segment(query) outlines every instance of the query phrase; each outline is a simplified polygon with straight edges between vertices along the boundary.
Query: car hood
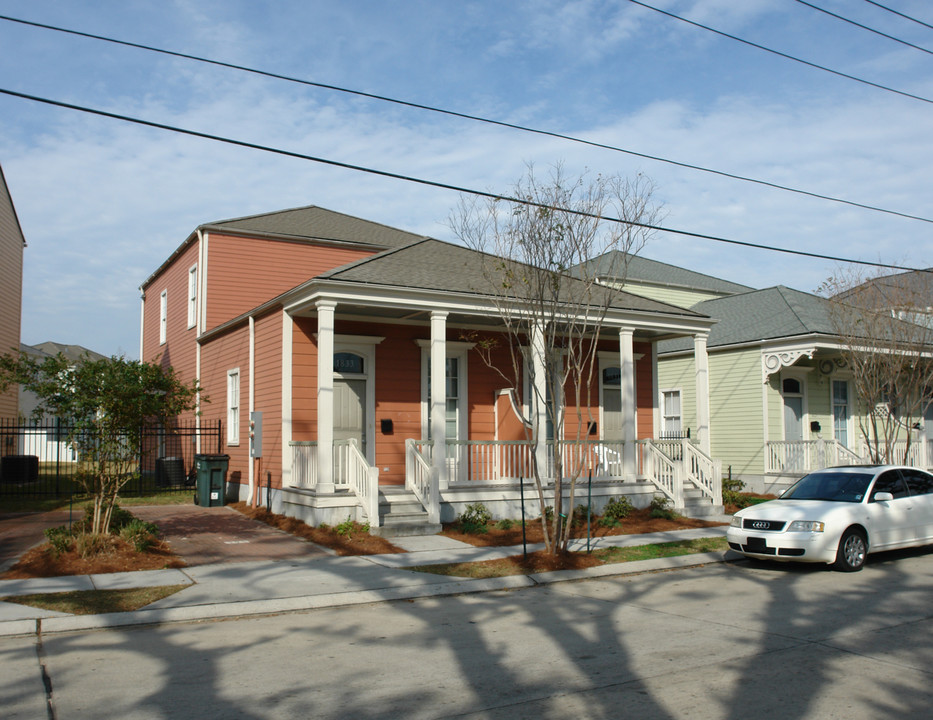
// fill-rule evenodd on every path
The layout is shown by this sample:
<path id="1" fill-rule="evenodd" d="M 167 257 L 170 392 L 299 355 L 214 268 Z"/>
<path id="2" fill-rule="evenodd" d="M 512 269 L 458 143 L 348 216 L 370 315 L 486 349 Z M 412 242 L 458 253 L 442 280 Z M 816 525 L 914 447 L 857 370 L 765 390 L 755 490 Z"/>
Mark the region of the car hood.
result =
<path id="1" fill-rule="evenodd" d="M 824 520 L 828 517 L 837 514 L 857 512 L 861 507 L 861 503 L 838 502 L 817 500 L 774 500 L 746 508 L 736 513 L 736 516 L 745 519 L 777 520 L 790 522 L 796 520 Z"/>

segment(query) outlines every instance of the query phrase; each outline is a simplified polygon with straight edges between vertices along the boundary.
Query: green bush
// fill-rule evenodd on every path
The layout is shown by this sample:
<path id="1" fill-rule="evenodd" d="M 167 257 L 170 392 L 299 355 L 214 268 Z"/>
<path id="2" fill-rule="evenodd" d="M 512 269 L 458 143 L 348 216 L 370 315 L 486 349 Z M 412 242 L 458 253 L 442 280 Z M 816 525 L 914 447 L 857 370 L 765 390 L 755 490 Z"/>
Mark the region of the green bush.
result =
<path id="1" fill-rule="evenodd" d="M 488 531 L 488 525 L 492 518 L 492 514 L 484 504 L 479 503 L 467 505 L 466 509 L 457 518 L 461 531 L 465 533 L 484 533 Z"/>
<path id="2" fill-rule="evenodd" d="M 158 528 L 155 524 L 141 520 L 137 518 L 133 518 L 119 529 L 119 536 L 134 546 L 136 552 L 145 552 L 154 544 L 158 536 Z"/>
<path id="3" fill-rule="evenodd" d="M 354 529 L 355 523 L 351 516 L 348 516 L 346 520 L 336 525 L 333 529 L 338 535 L 345 536 L 349 536 Z"/>
<path id="4" fill-rule="evenodd" d="M 649 507 L 651 517 L 672 520 L 677 517 L 676 513 L 670 508 L 670 500 L 667 496 L 659 495 L 655 495 Z"/>
<path id="5" fill-rule="evenodd" d="M 74 538 L 70 530 L 64 526 L 47 528 L 44 532 L 56 557 L 68 551 L 70 548 Z"/>
<path id="6" fill-rule="evenodd" d="M 499 520 L 495 525 L 495 528 L 499 530 L 510 530 L 514 527 L 515 523 L 513 520 L 507 518 Z"/>
<path id="7" fill-rule="evenodd" d="M 89 558 L 100 554 L 108 549 L 109 543 L 107 536 L 84 533 L 75 536 L 75 548 L 78 554 L 83 558 Z"/>
<path id="8" fill-rule="evenodd" d="M 745 488 L 745 483 L 739 479 L 722 479 L 722 498 L 724 504 L 732 504 L 741 508 L 748 506 L 745 496 L 741 491 Z"/>

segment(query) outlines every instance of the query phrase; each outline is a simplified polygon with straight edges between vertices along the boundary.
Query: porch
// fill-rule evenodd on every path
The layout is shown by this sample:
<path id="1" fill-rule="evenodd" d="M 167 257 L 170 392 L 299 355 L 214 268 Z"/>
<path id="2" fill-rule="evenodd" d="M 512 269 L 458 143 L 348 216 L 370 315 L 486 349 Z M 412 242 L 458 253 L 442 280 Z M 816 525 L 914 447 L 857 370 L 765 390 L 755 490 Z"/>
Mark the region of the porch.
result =
<path id="1" fill-rule="evenodd" d="M 383 524 L 386 495 L 404 492 L 416 499 L 430 525 L 456 518 L 458 506 L 470 502 L 485 502 L 497 517 L 518 517 L 523 493 L 531 500 L 535 462 L 546 465 L 545 491 L 554 487 L 553 440 L 541 449 L 528 441 L 474 441 L 446 440 L 445 460 L 441 470 L 435 470 L 433 442 L 411 439 L 405 441 L 405 485 L 379 485 L 379 472 L 366 461 L 355 439 L 333 441 L 333 476 L 329 484 L 320 483 L 318 442 L 290 442 L 292 477 L 291 486 L 285 489 L 297 503 L 297 496 L 314 497 L 318 505 L 355 506 L 373 529 Z M 627 452 L 626 443 L 592 440 L 559 442 L 563 478 L 577 477 L 576 505 L 595 492 L 597 507 L 609 498 L 623 494 L 639 497 L 647 504 L 657 493 L 667 497 L 676 511 L 700 515 L 721 508 L 721 462 L 710 458 L 687 438 L 672 440 L 637 440 Z"/>
<path id="2" fill-rule="evenodd" d="M 860 444 L 858 451 L 845 447 L 837 440 L 818 440 L 772 441 L 766 443 L 766 453 L 767 473 L 772 475 L 801 476 L 809 472 L 836 465 L 855 464 L 865 464 L 871 462 L 869 447 L 864 443 Z M 933 438 L 920 438 L 910 441 L 909 446 L 906 440 L 896 442 L 894 448 L 895 463 L 929 470 L 933 469 Z"/>

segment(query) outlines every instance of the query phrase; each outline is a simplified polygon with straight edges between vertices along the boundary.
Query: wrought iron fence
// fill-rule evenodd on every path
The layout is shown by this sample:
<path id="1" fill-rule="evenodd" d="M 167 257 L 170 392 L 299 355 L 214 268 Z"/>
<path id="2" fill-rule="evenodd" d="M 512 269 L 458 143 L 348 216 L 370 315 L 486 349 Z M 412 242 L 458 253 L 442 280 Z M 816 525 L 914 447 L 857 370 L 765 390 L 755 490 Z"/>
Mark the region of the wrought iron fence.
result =
<path id="1" fill-rule="evenodd" d="M 79 450 L 68 441 L 72 428 L 55 421 L 28 423 L 0 419 L 0 497 L 11 496 L 44 498 L 80 495 L 83 491 L 76 477 L 84 467 Z M 194 463 L 196 453 L 223 453 L 222 421 L 218 421 L 178 423 L 170 427 L 147 427 L 139 429 L 142 450 L 135 469 L 120 492 L 121 496 L 140 496 L 193 489 L 195 484 Z"/>

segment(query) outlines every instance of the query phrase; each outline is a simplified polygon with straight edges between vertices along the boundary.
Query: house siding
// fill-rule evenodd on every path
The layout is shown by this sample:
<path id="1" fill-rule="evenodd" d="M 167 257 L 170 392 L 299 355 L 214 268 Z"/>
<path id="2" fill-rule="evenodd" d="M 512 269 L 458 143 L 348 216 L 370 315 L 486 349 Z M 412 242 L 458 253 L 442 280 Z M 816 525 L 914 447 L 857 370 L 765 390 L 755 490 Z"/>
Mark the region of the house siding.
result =
<path id="1" fill-rule="evenodd" d="M 0 171 L 0 355 L 19 351 L 20 347 L 24 242 L 13 204 L 1 170 Z M 16 418 L 18 411 L 18 386 L 13 386 L 0 395 L 0 418 Z"/>
<path id="2" fill-rule="evenodd" d="M 172 367 L 182 381 L 187 382 L 196 377 L 197 357 L 197 327 L 188 328 L 188 273 L 191 266 L 197 263 L 198 257 L 197 243 L 191 243 L 173 263 L 156 276 L 144 287 L 145 298 L 142 333 L 142 361 L 158 362 L 164 367 Z M 160 295 L 166 290 L 167 307 L 166 324 L 166 343 L 160 343 Z"/>
<path id="3" fill-rule="evenodd" d="M 207 281 L 205 330 L 210 330 L 257 307 L 263 303 L 324 272 L 374 254 L 372 250 L 340 248 L 310 243 L 232 236 L 215 233 L 207 233 Z"/>
<path id="4" fill-rule="evenodd" d="M 659 360 L 658 372 L 659 376 L 658 390 L 681 390 L 681 419 L 683 430 L 690 429 L 693 437 L 695 434 L 697 425 L 696 402 L 696 381 L 693 355 Z"/>
<path id="5" fill-rule="evenodd" d="M 684 308 L 689 308 L 700 302 L 722 297 L 721 294 L 696 290 L 678 289 L 639 283 L 634 281 L 628 281 L 619 287 L 626 292 Z"/>
<path id="6" fill-rule="evenodd" d="M 716 353 L 710 356 L 710 415 L 712 456 L 722 460 L 725 473 L 730 466 L 735 475 L 751 474 L 760 475 L 764 464 L 764 434 L 762 425 L 761 362 L 761 353 L 757 349 Z"/>
<path id="7" fill-rule="evenodd" d="M 282 429 L 282 329 L 283 325 L 281 308 L 256 319 L 254 325 L 254 410 L 263 412 L 262 460 L 259 465 L 257 481 L 265 488 L 270 472 L 273 487 L 281 487 L 283 446 Z M 243 400 L 249 411 L 247 394 Z M 248 445 L 248 437 L 240 440 Z M 249 427 L 241 424 L 241 429 Z"/>
<path id="8" fill-rule="evenodd" d="M 201 410 L 202 424 L 215 425 L 219 420 L 224 428 L 225 452 L 230 456 L 228 482 L 246 484 L 248 480 L 249 460 L 248 428 L 249 396 L 250 385 L 249 328 L 244 324 L 219 337 L 203 344 L 201 352 L 202 375 L 200 381 L 203 390 Z M 226 443 L 227 421 L 227 372 L 235 368 L 239 369 L 240 392 L 239 399 L 239 442 L 235 446 Z"/>

